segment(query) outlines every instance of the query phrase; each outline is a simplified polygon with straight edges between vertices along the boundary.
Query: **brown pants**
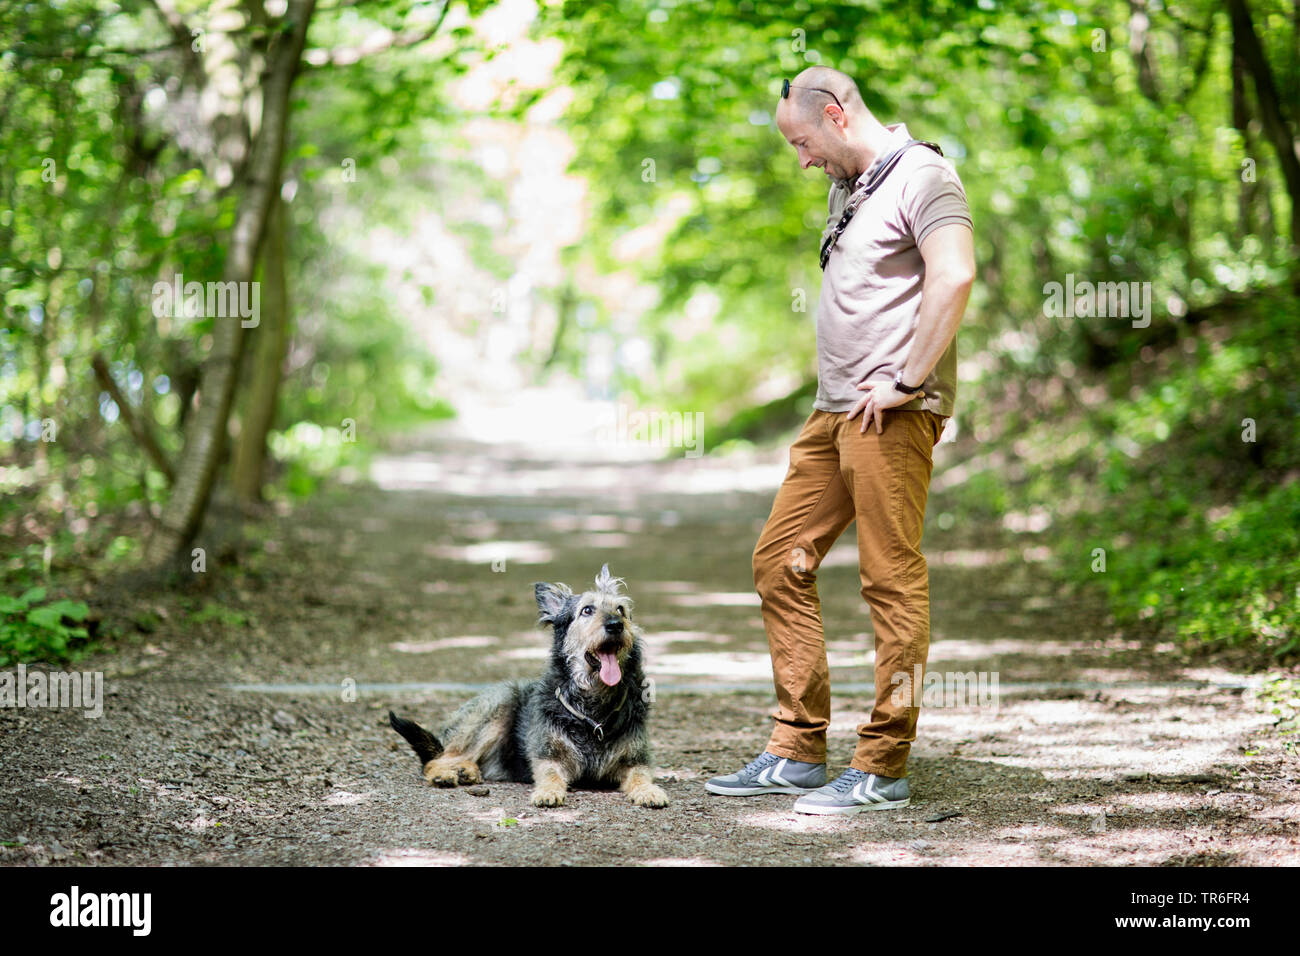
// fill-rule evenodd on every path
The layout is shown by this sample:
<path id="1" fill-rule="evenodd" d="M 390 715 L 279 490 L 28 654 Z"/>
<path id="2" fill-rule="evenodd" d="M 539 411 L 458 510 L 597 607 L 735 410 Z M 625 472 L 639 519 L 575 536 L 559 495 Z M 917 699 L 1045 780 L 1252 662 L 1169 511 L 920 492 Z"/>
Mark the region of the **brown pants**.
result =
<path id="1" fill-rule="evenodd" d="M 932 465 L 932 451 L 947 420 L 930 411 L 885 410 L 880 435 L 871 422 L 861 434 L 862 416 L 848 422 L 845 414 L 814 410 L 790 450 L 790 465 L 753 554 L 753 570 L 771 653 L 778 707 L 767 751 L 795 760 L 824 763 L 830 714 L 830 683 L 815 571 L 835 541 L 856 517 L 862 596 L 870 608 L 875 634 L 875 705 L 869 722 L 860 725 L 852 767 L 885 776 L 903 777 L 920 710 L 913 705 L 913 685 L 922 679 L 929 648 L 929 589 L 927 564 L 919 549 Z"/>

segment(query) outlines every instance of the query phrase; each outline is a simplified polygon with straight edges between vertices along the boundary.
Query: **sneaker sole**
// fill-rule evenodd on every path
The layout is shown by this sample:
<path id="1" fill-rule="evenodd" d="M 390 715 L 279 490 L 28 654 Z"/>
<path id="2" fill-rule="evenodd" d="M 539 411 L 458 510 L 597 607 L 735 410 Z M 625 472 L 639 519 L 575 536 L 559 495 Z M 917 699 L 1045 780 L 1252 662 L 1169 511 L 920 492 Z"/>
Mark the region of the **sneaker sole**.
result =
<path id="1" fill-rule="evenodd" d="M 910 802 L 910 797 L 899 800 L 867 804 L 857 804 L 849 806 L 833 806 L 817 805 L 801 807 L 797 805 L 793 808 L 795 812 L 816 815 L 849 815 L 865 811 L 894 809 L 908 806 Z"/>
<path id="2" fill-rule="evenodd" d="M 705 789 L 710 793 L 727 796 L 750 796 L 770 793 L 789 794 L 797 794 L 801 795 L 814 792 L 819 788 L 802 788 L 790 786 L 773 786 L 741 788 L 720 786 L 709 783 L 705 783 Z"/>

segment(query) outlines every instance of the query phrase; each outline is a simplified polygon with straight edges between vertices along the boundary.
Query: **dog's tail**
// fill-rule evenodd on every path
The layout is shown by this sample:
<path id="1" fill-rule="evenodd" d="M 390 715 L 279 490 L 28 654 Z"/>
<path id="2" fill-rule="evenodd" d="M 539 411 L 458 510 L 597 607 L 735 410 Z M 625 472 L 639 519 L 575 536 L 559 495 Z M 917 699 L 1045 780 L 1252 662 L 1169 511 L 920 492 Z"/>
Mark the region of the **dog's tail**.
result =
<path id="1" fill-rule="evenodd" d="M 431 733 L 427 730 L 413 722 L 398 717 L 390 710 L 389 717 L 390 725 L 397 732 L 410 744 L 420 760 L 422 766 L 443 753 L 444 748 L 440 741 Z"/>

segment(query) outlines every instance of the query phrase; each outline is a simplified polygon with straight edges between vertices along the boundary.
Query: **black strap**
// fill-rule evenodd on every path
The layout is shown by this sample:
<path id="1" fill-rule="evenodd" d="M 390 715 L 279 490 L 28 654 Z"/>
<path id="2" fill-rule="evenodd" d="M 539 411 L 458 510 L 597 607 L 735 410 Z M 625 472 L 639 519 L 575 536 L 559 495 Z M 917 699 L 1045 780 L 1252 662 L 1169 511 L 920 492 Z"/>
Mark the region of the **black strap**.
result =
<path id="1" fill-rule="evenodd" d="M 832 232 L 823 243 L 820 254 L 820 264 L 823 272 L 830 255 L 840 236 L 848 226 L 859 207 L 876 191 L 896 165 L 905 150 L 917 145 L 922 145 L 934 150 L 938 155 L 943 156 L 941 148 L 936 143 L 910 139 L 886 155 L 869 181 L 850 196 L 842 215 Z"/>
<path id="2" fill-rule="evenodd" d="M 573 715 L 583 720 L 590 725 L 597 740 L 604 742 L 604 725 L 616 716 L 621 709 L 627 698 L 628 690 L 625 682 L 622 695 L 617 706 L 599 723 L 576 709 L 565 699 L 559 686 L 556 687 L 555 696 L 564 707 Z"/>

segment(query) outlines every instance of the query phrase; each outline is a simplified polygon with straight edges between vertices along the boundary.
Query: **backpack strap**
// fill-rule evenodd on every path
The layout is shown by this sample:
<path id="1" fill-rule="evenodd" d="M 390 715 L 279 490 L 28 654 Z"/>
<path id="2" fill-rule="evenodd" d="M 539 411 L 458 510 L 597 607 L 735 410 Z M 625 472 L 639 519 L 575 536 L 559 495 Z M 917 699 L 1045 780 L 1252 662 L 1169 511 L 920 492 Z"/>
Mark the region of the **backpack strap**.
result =
<path id="1" fill-rule="evenodd" d="M 842 215 L 834 228 L 822 243 L 820 255 L 820 264 L 823 272 L 831 252 L 858 209 L 879 187 L 897 164 L 904 151 L 919 144 L 935 151 L 939 156 L 943 156 L 941 148 L 935 143 L 913 139 L 909 139 L 886 155 L 869 181 L 858 189 L 849 197 Z"/>

